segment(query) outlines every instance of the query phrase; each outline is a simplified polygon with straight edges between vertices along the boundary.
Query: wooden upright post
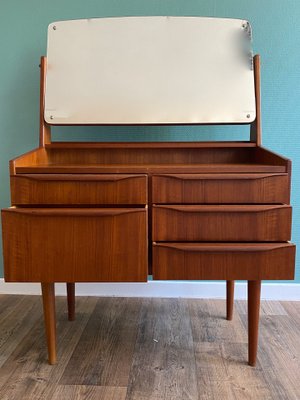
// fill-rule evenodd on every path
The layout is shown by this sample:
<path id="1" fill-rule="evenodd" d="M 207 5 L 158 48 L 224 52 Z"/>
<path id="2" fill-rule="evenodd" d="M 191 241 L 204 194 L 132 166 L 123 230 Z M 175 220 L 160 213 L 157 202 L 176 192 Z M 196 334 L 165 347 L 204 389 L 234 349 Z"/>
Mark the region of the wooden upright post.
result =
<path id="1" fill-rule="evenodd" d="M 251 142 L 255 142 L 258 146 L 261 146 L 262 142 L 261 116 L 261 91 L 260 68 L 260 57 L 259 55 L 255 55 L 253 60 L 254 66 L 254 75 L 255 87 L 256 109 L 256 118 L 251 125 L 250 132 L 250 140 Z"/>
<path id="2" fill-rule="evenodd" d="M 46 78 L 47 60 L 45 56 L 44 55 L 41 59 L 40 68 L 41 68 L 40 75 L 40 125 L 39 144 L 40 148 L 45 146 L 45 144 L 50 144 L 51 142 L 51 129 L 50 125 L 47 124 L 44 119 L 44 110 L 45 90 Z"/>

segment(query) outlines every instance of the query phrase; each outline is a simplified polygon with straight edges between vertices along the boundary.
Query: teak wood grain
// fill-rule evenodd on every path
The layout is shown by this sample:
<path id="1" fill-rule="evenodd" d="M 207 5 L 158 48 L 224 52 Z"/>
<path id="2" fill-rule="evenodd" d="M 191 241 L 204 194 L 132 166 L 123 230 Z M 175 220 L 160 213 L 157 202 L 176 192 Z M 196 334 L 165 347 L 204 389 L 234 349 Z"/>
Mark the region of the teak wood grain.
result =
<path id="1" fill-rule="evenodd" d="M 13 205 L 80 205 L 115 205 L 122 204 L 124 205 L 147 204 L 147 175 L 113 174 L 92 175 L 78 174 L 24 174 L 11 177 L 11 183 L 12 197 L 11 201 Z"/>
<path id="2" fill-rule="evenodd" d="M 51 143 L 51 129 L 50 125 L 47 124 L 44 119 L 45 99 L 46 76 L 47 70 L 47 61 L 46 57 L 41 57 L 40 66 L 41 71 L 40 72 L 40 126 L 39 141 L 40 147 L 44 147 L 47 144 Z"/>
<path id="3" fill-rule="evenodd" d="M 54 165 L 50 164 L 42 165 L 37 165 L 33 167 L 29 166 L 16 167 L 16 174 L 64 174 L 68 173 L 73 174 L 109 174 L 113 173 L 132 174 L 143 174 L 148 173 L 152 174 L 163 173 L 171 174 L 190 173 L 275 173 L 284 173 L 287 171 L 286 167 L 281 165 L 261 164 L 248 164 L 244 163 L 240 164 L 222 164 L 218 165 L 214 164 L 184 164 L 169 163 L 165 164 L 74 164 L 66 164 Z"/>
<path id="4" fill-rule="evenodd" d="M 48 360 L 50 365 L 56 364 L 57 357 L 56 352 L 56 322 L 55 299 L 55 290 L 54 283 L 44 283 L 44 281 L 41 285 L 42 291 L 43 305 L 45 324 L 46 337 L 47 341 L 48 353 Z"/>
<path id="5" fill-rule="evenodd" d="M 66 286 L 67 290 L 67 296 L 68 314 L 68 320 L 70 321 L 74 321 L 75 319 L 75 283 L 73 283 L 67 282 Z"/>
<path id="6" fill-rule="evenodd" d="M 289 203 L 288 190 L 289 179 L 288 174 L 220 174 L 169 174 L 153 175 L 152 193 L 153 203 L 186 204 L 263 204 L 281 203 L 285 204 Z"/>
<path id="7" fill-rule="evenodd" d="M 234 290 L 235 282 L 232 280 L 227 280 L 226 283 L 226 300 L 227 298 L 226 305 L 226 319 L 228 320 L 232 320 L 233 316 L 234 298 Z"/>
<path id="8" fill-rule="evenodd" d="M 4 234 L 4 247 L 5 277 L 6 281 L 33 282 L 84 282 L 99 281 L 104 282 L 147 281 L 147 212 L 145 208 L 129 209 L 125 208 L 115 209 L 63 209 L 59 208 L 47 209 L 27 209 L 13 208 L 2 211 L 2 223 Z"/>
<path id="9" fill-rule="evenodd" d="M 69 167 L 72 174 L 74 168 L 85 170 L 107 167 L 109 169 L 116 168 L 134 168 L 147 174 L 149 168 L 155 169 L 164 168 L 179 168 L 196 169 L 195 173 L 202 169 L 206 172 L 210 170 L 220 173 L 228 171 L 237 173 L 242 172 L 270 172 L 277 173 L 287 172 L 288 164 L 287 160 L 265 149 L 256 147 L 222 147 L 218 146 L 206 147 L 181 147 L 181 142 L 166 147 L 163 142 L 161 149 L 156 146 L 149 147 L 146 143 L 138 147 L 128 146 L 107 146 L 104 142 L 93 146 L 72 146 L 67 143 L 65 149 L 61 146 L 39 149 L 34 152 L 28 153 L 23 156 L 12 161 L 15 172 L 27 173 L 27 171 L 40 172 L 49 171 L 62 173 L 65 168 Z"/>
<path id="10" fill-rule="evenodd" d="M 248 356 L 248 364 L 255 367 L 257 356 L 258 339 L 259 321 L 260 302 L 261 290 L 261 280 L 249 280 L 248 283 L 248 335 L 249 339 Z"/>
<path id="11" fill-rule="evenodd" d="M 153 212 L 152 227 L 154 241 L 231 241 L 239 242 L 272 241 L 277 242 L 290 240 L 291 232 L 291 207 L 287 205 L 175 205 L 153 205 Z"/>
<path id="12" fill-rule="evenodd" d="M 238 243 L 154 243 L 153 250 L 153 278 L 159 280 L 216 280 L 220 279 L 225 280 L 265 280 L 294 279 L 295 249 L 294 245 L 287 243 L 251 243 L 244 244 Z"/>
<path id="13" fill-rule="evenodd" d="M 261 111 L 261 84 L 260 61 L 260 54 L 259 56 L 258 54 L 254 56 L 253 61 L 254 71 L 255 89 L 256 111 L 256 118 L 252 124 L 251 123 L 250 132 L 250 139 L 251 141 L 256 143 L 258 145 L 256 146 L 261 146 L 262 142 L 262 134 Z"/>

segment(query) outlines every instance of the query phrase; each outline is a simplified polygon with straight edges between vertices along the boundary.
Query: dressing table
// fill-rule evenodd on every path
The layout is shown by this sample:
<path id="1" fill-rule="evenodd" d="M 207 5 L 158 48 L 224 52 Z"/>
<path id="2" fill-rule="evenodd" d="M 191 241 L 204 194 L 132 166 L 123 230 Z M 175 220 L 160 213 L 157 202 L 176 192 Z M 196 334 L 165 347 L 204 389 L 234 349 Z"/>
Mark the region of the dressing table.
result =
<path id="1" fill-rule="evenodd" d="M 227 287 L 227 319 L 233 319 L 234 280 L 246 280 L 248 284 L 249 365 L 255 366 L 257 353 L 261 280 L 293 280 L 295 264 L 295 247 L 291 242 L 291 208 L 290 203 L 291 161 L 262 147 L 261 140 L 260 58 L 251 54 L 251 25 L 245 20 L 195 17 L 125 17 L 54 22 L 49 25 L 47 55 L 41 59 L 40 125 L 39 147 L 10 162 L 11 208 L 2 210 L 4 269 L 6 282 L 41 282 L 49 360 L 50 365 L 56 361 L 55 282 L 65 282 L 67 286 L 69 320 L 75 319 L 75 282 L 146 282 L 151 273 L 154 280 L 225 280 Z M 51 126 L 82 125 L 219 125 L 228 124 L 249 126 L 249 141 L 186 142 L 59 142 L 51 140 Z"/>

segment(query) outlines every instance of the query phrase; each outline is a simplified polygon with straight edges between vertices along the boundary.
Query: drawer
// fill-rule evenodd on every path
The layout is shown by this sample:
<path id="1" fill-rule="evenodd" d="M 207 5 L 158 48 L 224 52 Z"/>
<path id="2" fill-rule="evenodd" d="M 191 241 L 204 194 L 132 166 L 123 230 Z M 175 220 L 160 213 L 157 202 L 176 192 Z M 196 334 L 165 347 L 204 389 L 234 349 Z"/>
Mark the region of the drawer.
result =
<path id="1" fill-rule="evenodd" d="M 6 281 L 33 282 L 129 282 L 147 281 L 147 208 L 95 209 L 71 209 L 67 208 L 47 209 L 11 208 L 2 210 L 4 269 Z"/>
<path id="2" fill-rule="evenodd" d="M 295 261 L 295 245 L 288 243 L 174 243 L 153 243 L 153 278 L 157 280 L 264 280 L 290 280 L 294 279 Z"/>
<path id="3" fill-rule="evenodd" d="M 152 181 L 152 197 L 154 203 L 177 204 L 227 204 L 254 204 L 289 203 L 289 178 L 287 173 L 274 173 L 272 174 L 166 174 L 154 175 Z"/>
<path id="4" fill-rule="evenodd" d="M 13 205 L 26 205 L 24 204 L 37 205 L 100 205 L 104 204 L 111 205 L 122 204 L 124 205 L 147 204 L 147 175 L 113 174 L 88 174 L 19 174 L 21 175 L 11 176 L 11 196 Z"/>
<path id="5" fill-rule="evenodd" d="M 155 205 L 153 208 L 153 241 L 234 241 L 238 242 L 243 241 L 285 241 L 290 240 L 291 232 L 291 207 L 286 205 L 199 205 L 170 206 L 164 205 Z"/>

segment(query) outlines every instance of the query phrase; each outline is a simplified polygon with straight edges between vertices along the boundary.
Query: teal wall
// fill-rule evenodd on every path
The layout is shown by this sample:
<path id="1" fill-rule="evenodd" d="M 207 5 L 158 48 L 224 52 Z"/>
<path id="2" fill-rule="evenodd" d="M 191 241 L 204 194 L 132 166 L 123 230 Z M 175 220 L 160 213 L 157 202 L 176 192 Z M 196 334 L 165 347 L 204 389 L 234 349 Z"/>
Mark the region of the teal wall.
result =
<path id="1" fill-rule="evenodd" d="M 141 15 L 191 15 L 225 17 L 248 19 L 252 23 L 254 42 L 254 51 L 262 56 L 262 91 L 263 145 L 292 159 L 293 169 L 292 201 L 293 207 L 293 241 L 300 247 L 300 154 L 299 129 L 300 107 L 300 54 L 299 50 L 300 36 L 300 0 L 112 0 L 0 0 L 0 174 L 0 208 L 10 206 L 8 160 L 37 146 L 38 142 L 39 96 L 39 57 L 45 54 L 47 25 L 51 22 L 58 20 L 97 17 Z M 126 127 L 122 128 L 97 128 L 88 130 L 89 139 L 110 140 L 195 140 L 219 139 L 226 134 L 228 139 L 243 139 L 247 137 L 245 129 L 226 127 L 221 129 L 200 127 L 148 127 L 142 139 L 140 127 Z M 64 140 L 73 139 L 83 139 L 82 128 L 66 130 L 62 136 L 54 131 L 54 136 Z M 298 257 L 296 281 L 300 283 L 300 257 Z"/>

